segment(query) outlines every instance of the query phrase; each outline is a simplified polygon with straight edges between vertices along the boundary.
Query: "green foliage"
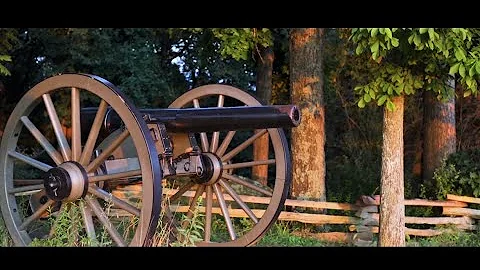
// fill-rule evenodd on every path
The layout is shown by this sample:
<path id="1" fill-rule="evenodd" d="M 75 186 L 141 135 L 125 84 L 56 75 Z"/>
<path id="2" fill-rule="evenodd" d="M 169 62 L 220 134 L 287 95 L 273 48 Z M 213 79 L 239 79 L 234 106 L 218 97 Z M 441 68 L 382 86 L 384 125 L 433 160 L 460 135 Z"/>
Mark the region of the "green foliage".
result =
<path id="1" fill-rule="evenodd" d="M 258 29 L 254 28 L 216 28 L 211 30 L 214 36 L 220 40 L 220 47 L 219 49 L 222 56 L 230 56 L 237 60 L 247 60 L 250 53 L 258 46 L 268 47 L 272 45 L 272 36 L 271 31 L 267 28 Z"/>
<path id="2" fill-rule="evenodd" d="M 357 148 L 358 152 L 357 155 L 341 155 L 332 160 L 327 161 L 328 170 L 326 175 L 327 201 L 346 202 L 353 203 L 362 195 L 372 195 L 377 194 L 380 181 L 380 176 L 379 172 L 380 162 L 378 153 L 370 152 L 365 149 Z"/>
<path id="3" fill-rule="evenodd" d="M 375 121 L 381 120 L 381 113 L 374 108 L 365 108 L 365 114 L 359 114 L 359 110 L 350 114 L 349 117 L 356 125 L 349 124 L 349 119 L 345 119 L 341 123 L 340 113 L 335 111 L 328 112 L 327 117 L 330 115 L 338 115 L 329 119 L 336 122 L 329 122 L 332 126 L 342 125 L 346 130 L 340 130 L 327 132 L 326 164 L 326 179 L 327 201 L 349 202 L 353 203 L 358 199 L 360 195 L 374 195 L 378 190 L 380 181 L 381 161 L 381 125 L 375 125 Z M 354 108 L 353 104 L 349 105 Z"/>
<path id="4" fill-rule="evenodd" d="M 431 237 L 414 237 L 407 239 L 406 244 L 407 247 L 476 247 L 480 246 L 480 234 L 477 232 L 468 232 L 462 231 L 454 227 L 446 227 L 440 229 L 444 232 L 440 235 Z"/>
<path id="5" fill-rule="evenodd" d="M 64 211 L 60 211 L 59 216 L 50 215 L 49 219 L 50 227 L 54 226 L 54 232 L 48 239 L 43 239 L 35 238 L 30 244 L 30 246 L 63 247 L 88 246 L 110 246 L 112 243 L 109 237 L 107 237 L 108 234 L 104 227 L 102 231 L 101 230 L 99 239 L 95 240 L 88 238 L 83 228 L 83 221 L 79 206 L 72 202 L 68 203 L 64 203 Z"/>
<path id="6" fill-rule="evenodd" d="M 257 246 L 268 247 L 288 246 L 299 247 L 311 247 L 315 246 L 319 247 L 326 246 L 344 246 L 347 244 L 323 241 L 310 237 L 298 235 L 295 234 L 295 232 L 301 232 L 293 226 L 290 222 L 277 221 L 269 230 L 260 240 L 257 244 Z"/>
<path id="7" fill-rule="evenodd" d="M 18 33 L 17 29 L 13 28 L 0 28 L 0 54 L 4 54 L 9 52 L 14 49 L 18 42 Z"/>
<path id="8" fill-rule="evenodd" d="M 357 55 L 361 54 L 366 50 L 371 53 L 371 58 L 377 62 L 381 62 L 382 58 L 386 56 L 387 52 L 392 49 L 399 46 L 399 40 L 397 37 L 393 37 L 393 33 L 394 33 L 399 29 L 395 28 L 390 29 L 388 28 L 370 28 L 362 29 L 352 28 L 352 38 L 353 42 L 358 43 L 355 51 Z"/>
<path id="9" fill-rule="evenodd" d="M 230 56 L 221 54 L 220 49 L 222 42 L 213 33 L 214 29 L 202 28 L 185 28 L 181 29 L 168 29 L 170 35 L 175 37 L 175 42 L 171 45 L 177 57 L 181 71 L 184 75 L 189 89 L 207 84 L 218 83 L 234 85 L 241 89 L 250 89 L 255 78 L 254 75 L 255 65 L 252 56 L 245 60 L 241 59 L 237 60 Z"/>
<path id="10" fill-rule="evenodd" d="M 0 75 L 7 76 L 11 75 L 9 69 L 5 66 L 5 62 L 12 62 L 12 58 L 9 54 L 15 47 L 18 43 L 18 34 L 16 29 L 10 28 L 0 28 Z"/>
<path id="11" fill-rule="evenodd" d="M 2 62 L 11 62 L 12 60 L 10 56 L 8 55 L 0 55 L 0 70 L 0 75 L 4 75 L 6 76 L 11 75 L 11 74 L 7 68 L 2 64 L 1 63 Z"/>
<path id="12" fill-rule="evenodd" d="M 441 211 L 442 211 L 441 207 L 435 207 L 415 206 L 409 206 L 405 208 L 405 216 L 422 217 L 433 217 L 441 215 Z M 412 224 L 412 228 L 414 224 Z M 426 225 L 429 226 L 431 225 Z"/>
<path id="13" fill-rule="evenodd" d="M 372 195 L 377 192 L 380 181 L 381 162 L 382 132 L 382 111 L 375 107 L 368 106 L 362 110 L 358 109 L 354 96 L 352 84 L 359 81 L 367 81 L 371 71 L 370 66 L 365 64 L 366 59 L 362 56 L 353 56 L 349 54 L 351 44 L 347 40 L 348 35 L 347 30 L 337 29 L 328 29 L 325 33 L 325 56 L 324 69 L 325 75 L 324 94 L 325 106 L 330 109 L 325 111 L 326 127 L 326 179 L 327 201 L 354 202 L 362 195 Z"/>
<path id="14" fill-rule="evenodd" d="M 480 197 L 480 149 L 475 149 L 473 150 L 461 151 L 451 154 L 435 172 L 433 178 L 435 185 L 434 187 L 427 187 L 427 193 L 439 199 L 445 199 L 447 194 L 452 194 L 476 197 Z"/>
<path id="15" fill-rule="evenodd" d="M 379 106 L 385 105 L 392 112 L 395 108 L 395 107 L 390 97 L 399 96 L 403 94 L 410 95 L 414 93 L 418 89 L 422 88 L 424 83 L 421 78 L 421 76 L 412 74 L 411 70 L 390 64 L 387 63 L 376 70 L 377 72 L 376 79 L 365 85 L 355 87 L 354 89 L 360 97 L 358 101 L 358 107 L 364 108 L 366 104 L 376 99 L 376 104 Z"/>
<path id="16" fill-rule="evenodd" d="M 410 95 L 421 89 L 435 91 L 439 100 L 448 99 L 453 94 L 447 85 L 448 81 L 452 76 L 456 76 L 456 80 L 467 89 L 464 95 L 477 94 L 477 82 L 480 77 L 480 48 L 478 44 L 478 31 L 469 29 L 455 28 L 436 29 L 432 28 L 352 28 L 350 39 L 355 45 L 355 54 L 360 55 L 368 55 L 375 70 L 368 81 L 361 84 L 354 88 L 359 97 L 358 105 L 361 109 L 372 100 L 376 100 L 378 106 L 385 105 L 390 111 L 395 109 L 389 98 L 401 95 Z"/>
<path id="17" fill-rule="evenodd" d="M 197 205 L 195 209 L 191 218 L 187 218 L 184 214 L 178 224 L 187 224 L 184 226 L 177 228 L 178 232 L 177 239 L 175 242 L 171 243 L 172 246 L 195 246 L 195 243 L 201 241 L 203 238 L 204 225 L 203 220 L 204 214 L 200 213 L 199 208 L 202 203 L 202 199 L 200 196 L 197 201 Z"/>
<path id="18" fill-rule="evenodd" d="M 50 76 L 54 74 L 69 72 L 77 72 L 95 74 L 108 80 L 121 89 L 139 107 L 166 107 L 178 94 L 178 90 L 186 90 L 186 85 L 184 79 L 177 66 L 171 63 L 171 57 L 164 50 L 160 34 L 157 30 L 148 28 L 122 28 L 118 29 L 102 28 L 57 28 L 43 29 L 28 29 L 31 38 L 37 42 L 39 47 L 44 47 L 39 64 L 43 70 L 44 76 Z M 164 60 L 158 56 L 166 54 Z M 168 46 L 168 51 L 172 49 Z"/>
<path id="19" fill-rule="evenodd" d="M 13 241 L 10 236 L 6 227 L 3 217 L 0 217 L 0 247 L 6 247 L 13 246 Z"/>

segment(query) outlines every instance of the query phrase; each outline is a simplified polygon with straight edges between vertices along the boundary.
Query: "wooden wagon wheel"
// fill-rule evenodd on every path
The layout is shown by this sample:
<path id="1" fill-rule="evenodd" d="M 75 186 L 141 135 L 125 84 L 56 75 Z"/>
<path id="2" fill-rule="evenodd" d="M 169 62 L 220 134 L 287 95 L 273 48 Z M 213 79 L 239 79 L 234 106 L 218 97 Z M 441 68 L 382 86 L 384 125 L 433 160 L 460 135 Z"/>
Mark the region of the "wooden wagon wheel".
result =
<path id="1" fill-rule="evenodd" d="M 148 246 L 156 228 L 161 205 L 161 184 L 162 174 L 153 140 L 145 122 L 135 108 L 115 86 L 100 77 L 83 74 L 62 74 L 46 79 L 35 86 L 23 96 L 11 114 L 5 128 L 0 148 L 0 203 L 4 221 L 10 235 L 17 246 L 26 246 L 37 238 L 48 238 L 54 235 L 60 218 L 70 203 L 80 206 L 80 226 L 77 230 L 87 236 L 93 245 L 106 235 L 107 243 L 116 246 Z M 131 140 L 135 148 L 133 153 L 137 158 L 137 169 L 107 174 L 101 168 L 107 159 L 112 160 L 111 154 L 126 140 Z M 140 201 L 135 202 L 125 201 L 98 187 L 99 182 L 107 183 L 120 178 L 134 178 L 142 182 Z M 121 119 L 123 127 L 120 133 L 99 153 L 94 153 L 100 139 L 99 131 L 107 109 L 115 111 Z M 81 130 L 81 121 L 80 112 L 82 105 L 95 106 L 99 108 L 93 125 L 87 130 Z M 30 196 L 40 196 L 35 207 L 27 207 Z M 111 210 L 129 213 L 123 216 L 111 215 Z M 71 121 L 71 132 L 63 126 Z"/>
<path id="2" fill-rule="evenodd" d="M 213 164 L 214 172 L 212 178 L 199 182 L 189 181 L 183 182 L 178 178 L 169 179 L 164 190 L 170 190 L 174 184 L 177 190 L 164 197 L 164 203 L 168 204 L 174 218 L 172 223 L 178 227 L 173 230 L 177 235 L 177 240 L 185 236 L 185 231 L 192 227 L 192 223 L 197 224 L 197 234 L 202 235 L 194 243 L 199 246 L 247 246 L 254 245 L 267 231 L 271 225 L 275 222 L 283 208 L 291 181 L 291 163 L 287 142 L 283 129 L 273 128 L 261 130 L 239 130 L 235 131 L 202 133 L 197 134 L 202 152 L 207 155 Z M 261 106 L 260 102 L 245 91 L 226 85 L 206 85 L 188 91 L 174 101 L 168 108 L 251 106 Z M 264 134 L 268 134 L 270 143 L 268 160 L 253 160 L 252 143 Z M 249 174 L 253 166 L 268 165 L 269 171 L 269 179 L 267 185 L 263 185 L 256 181 L 251 180 Z M 191 198 L 183 208 L 179 206 L 187 195 Z M 262 197 L 263 205 L 258 203 L 252 196 Z M 184 208 L 185 215 L 175 210 Z M 190 220 L 197 215 L 200 222 Z M 233 218 L 234 216 L 245 217 L 242 219 Z"/>

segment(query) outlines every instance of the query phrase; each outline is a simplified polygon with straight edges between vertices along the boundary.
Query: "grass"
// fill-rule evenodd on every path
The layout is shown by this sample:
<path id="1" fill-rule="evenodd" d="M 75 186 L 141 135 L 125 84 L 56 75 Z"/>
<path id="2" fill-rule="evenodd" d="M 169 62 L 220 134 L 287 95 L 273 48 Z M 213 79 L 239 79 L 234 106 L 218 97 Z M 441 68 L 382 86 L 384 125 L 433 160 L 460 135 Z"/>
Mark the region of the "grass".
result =
<path id="1" fill-rule="evenodd" d="M 4 222 L 2 217 L 1 219 L 0 217 L 0 246 L 2 247 L 6 247 L 13 246 L 13 242 L 10 236 L 9 235 Z"/>
<path id="2" fill-rule="evenodd" d="M 72 207 L 70 211 L 64 211 L 64 215 L 58 219 L 57 232 L 54 237 L 47 239 L 35 239 L 30 246 L 109 246 L 111 243 L 105 232 L 101 232 L 98 242 L 93 242 L 85 236 L 79 233 L 73 228 L 79 224 L 76 220 L 77 210 Z M 345 243 L 341 243 L 324 241 L 313 238 L 300 236 L 294 233 L 300 230 L 294 226 L 289 222 L 277 221 L 270 229 L 260 240 L 256 246 L 263 247 L 339 247 L 352 246 Z M 480 247 L 480 232 L 466 232 L 453 229 L 447 229 L 444 234 L 438 236 L 428 237 L 411 237 L 406 240 L 406 247 Z M 193 246 L 193 241 L 197 236 L 195 229 L 198 223 L 195 223 L 180 233 L 184 234 L 183 241 L 179 241 L 169 244 L 172 246 Z M 13 242 L 9 236 L 2 219 L 0 219 L 0 246 L 5 247 L 13 246 Z M 165 243 L 158 245 L 165 246 Z M 155 236 L 160 238 L 160 235 Z"/>
<path id="3" fill-rule="evenodd" d="M 314 247 L 337 246 L 344 246 L 347 244 L 332 242 L 322 241 L 314 238 L 304 237 L 293 234 L 295 232 L 299 230 L 292 227 L 290 222 L 277 221 L 270 229 L 262 238 L 257 244 L 257 246 L 266 247 L 270 247 L 274 246 L 279 247 Z"/>
<path id="4" fill-rule="evenodd" d="M 101 230 L 97 234 L 97 240 L 93 241 L 87 237 L 83 231 L 78 229 L 82 227 L 81 214 L 77 205 L 72 203 L 65 206 L 68 210 L 60 212 L 63 213 L 56 218 L 56 222 L 53 218 L 49 221 L 51 226 L 55 222 L 55 232 L 54 236 L 47 239 L 35 239 L 30 246 L 57 246 L 61 247 L 98 246 L 111 246 L 112 243 L 105 229 Z M 260 247 L 339 247 L 352 246 L 351 244 L 327 241 L 305 236 L 301 236 L 303 232 L 314 230 L 315 225 L 303 224 L 291 221 L 277 221 L 265 234 L 256 245 Z M 430 237 L 407 237 L 406 242 L 406 247 L 480 247 L 480 232 L 469 232 L 461 231 L 452 227 L 444 227 L 444 233 L 438 236 Z M 179 237 L 174 242 L 169 242 L 165 225 L 159 222 L 159 228 L 154 237 L 155 246 L 175 246 L 180 247 L 193 246 L 195 241 L 201 239 L 203 227 L 202 220 L 203 214 L 196 211 L 189 220 L 183 219 L 189 224 L 178 232 Z M 2 218 L 0 218 L 0 246 L 5 247 L 13 246 L 13 242 L 9 235 Z M 253 224 L 247 220 L 241 219 L 235 219 L 236 232 L 242 229 L 248 231 Z M 219 237 L 224 237 L 226 228 L 217 224 L 214 219 L 213 225 L 214 233 Z"/>
<path id="5" fill-rule="evenodd" d="M 68 247 L 91 246 L 108 246 L 112 244 L 111 240 L 107 236 L 107 231 L 103 228 L 100 233 L 96 240 L 87 237 L 80 228 L 82 227 L 82 219 L 79 206 L 73 203 L 68 203 L 63 206 L 68 208 L 58 216 L 49 218 L 50 227 L 54 226 L 55 229 L 50 238 L 44 239 L 40 239 L 36 238 L 31 242 L 30 246 L 36 247 L 40 246 L 45 247 Z"/>
<path id="6" fill-rule="evenodd" d="M 480 247 L 480 232 L 467 232 L 454 229 L 449 229 L 449 231 L 443 234 L 437 236 L 426 238 L 419 237 L 413 238 L 407 240 L 407 247 Z"/>

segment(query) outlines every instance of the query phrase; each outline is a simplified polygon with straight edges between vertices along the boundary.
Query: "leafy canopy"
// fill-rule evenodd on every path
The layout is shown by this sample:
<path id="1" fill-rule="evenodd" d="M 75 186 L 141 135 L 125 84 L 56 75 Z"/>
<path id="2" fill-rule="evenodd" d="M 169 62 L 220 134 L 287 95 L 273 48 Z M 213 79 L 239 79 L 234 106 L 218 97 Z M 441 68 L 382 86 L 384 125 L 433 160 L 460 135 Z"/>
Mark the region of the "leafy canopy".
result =
<path id="1" fill-rule="evenodd" d="M 4 64 L 6 62 L 11 62 L 12 58 L 9 54 L 14 48 L 17 43 L 18 43 L 17 30 L 12 28 L 0 28 L 0 75 L 8 76 L 12 74 L 10 72 Z"/>
<path id="2" fill-rule="evenodd" d="M 247 60 L 249 57 L 249 53 L 255 49 L 259 45 L 266 47 L 271 46 L 273 43 L 271 31 L 267 28 L 255 29 L 257 28 L 214 28 L 209 30 L 211 30 L 215 38 L 218 38 L 220 47 L 219 51 L 222 56 L 230 56 L 236 60 Z M 205 31 L 207 29 L 195 28 L 190 31 L 197 32 Z"/>
<path id="3" fill-rule="evenodd" d="M 465 88 L 464 96 L 477 93 L 477 81 L 480 75 L 479 46 L 480 34 L 478 30 L 461 28 L 373 28 L 353 28 L 349 39 L 355 44 L 355 55 L 367 55 L 369 60 L 366 64 L 371 67 L 371 73 L 369 79 L 354 88 L 355 92 L 359 95 L 358 105 L 361 109 L 371 102 L 375 102 L 379 106 L 385 105 L 391 111 L 396 109 L 391 99 L 396 96 L 414 94 L 417 90 L 422 89 L 435 92 L 439 100 L 449 99 L 453 93 L 447 82 L 453 78 Z"/>

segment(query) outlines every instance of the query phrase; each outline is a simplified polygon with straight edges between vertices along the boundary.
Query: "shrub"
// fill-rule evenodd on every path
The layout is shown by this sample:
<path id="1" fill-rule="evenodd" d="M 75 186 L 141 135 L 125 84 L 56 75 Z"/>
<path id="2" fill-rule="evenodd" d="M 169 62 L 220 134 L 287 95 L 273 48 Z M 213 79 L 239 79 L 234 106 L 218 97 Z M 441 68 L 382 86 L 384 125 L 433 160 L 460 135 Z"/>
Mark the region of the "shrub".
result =
<path id="1" fill-rule="evenodd" d="M 452 194 L 476 197 L 480 197 L 480 150 L 473 150 L 461 151 L 450 155 L 434 173 L 432 187 L 427 187 L 427 190 L 430 194 L 439 199 L 445 199 L 447 194 Z"/>

